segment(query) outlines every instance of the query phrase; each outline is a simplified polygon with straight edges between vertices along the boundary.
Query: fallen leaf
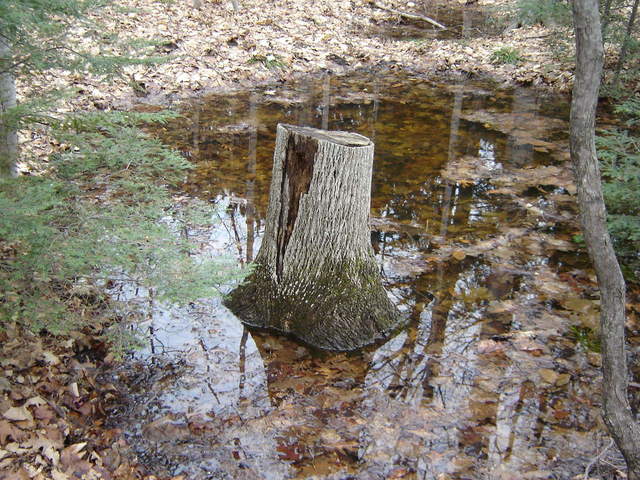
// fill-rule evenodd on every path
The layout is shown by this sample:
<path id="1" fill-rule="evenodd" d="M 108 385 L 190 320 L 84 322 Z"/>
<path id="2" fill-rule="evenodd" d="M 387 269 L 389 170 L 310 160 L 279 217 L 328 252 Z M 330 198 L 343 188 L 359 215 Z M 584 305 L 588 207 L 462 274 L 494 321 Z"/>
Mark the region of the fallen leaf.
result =
<path id="1" fill-rule="evenodd" d="M 60 457 L 60 455 L 56 446 L 53 441 L 42 435 L 38 435 L 37 437 L 32 437 L 27 441 L 22 444 L 23 447 L 31 449 L 32 451 L 41 452 L 49 461 L 53 466 L 57 465 Z"/>
<path id="2" fill-rule="evenodd" d="M 482 341 L 477 342 L 477 349 L 478 353 L 485 354 L 491 353 L 497 351 L 503 350 L 505 345 L 501 342 L 498 342 L 490 339 L 480 340 Z"/>
<path id="3" fill-rule="evenodd" d="M 532 339 L 524 337 L 515 339 L 514 344 L 515 347 L 522 351 L 528 352 L 534 356 L 539 356 L 546 350 L 545 346 L 537 342 Z"/>
<path id="4" fill-rule="evenodd" d="M 11 391 L 11 384 L 8 379 L 4 377 L 0 377 L 0 391 Z"/>
<path id="5" fill-rule="evenodd" d="M 41 406 L 34 409 L 34 414 L 36 419 L 45 421 L 49 421 L 55 418 L 57 416 L 51 407 L 47 406 Z"/>
<path id="6" fill-rule="evenodd" d="M 465 259 L 466 257 L 466 253 L 462 250 L 454 250 L 452 253 L 452 257 L 459 261 L 461 261 Z"/>
<path id="7" fill-rule="evenodd" d="M 70 451 L 76 454 L 79 454 L 84 448 L 87 444 L 87 442 L 80 442 L 70 446 L 65 449 L 66 450 Z"/>
<path id="8" fill-rule="evenodd" d="M 571 378 L 571 375 L 567 373 L 564 373 L 559 375 L 555 382 L 556 386 L 562 386 L 566 385 L 570 382 Z"/>
<path id="9" fill-rule="evenodd" d="M 28 399 L 23 406 L 28 407 L 34 405 L 38 407 L 44 405 L 47 403 L 43 398 L 39 396 L 35 396 Z"/>
<path id="10" fill-rule="evenodd" d="M 25 406 L 20 407 L 12 407 L 3 413 L 3 416 L 7 419 L 11 421 L 33 421 L 33 416 Z"/>
<path id="11" fill-rule="evenodd" d="M 551 369 L 544 368 L 537 371 L 539 375 L 543 381 L 549 384 L 555 384 L 558 379 L 559 375 L 557 372 Z"/>
<path id="12" fill-rule="evenodd" d="M 42 453 L 53 465 L 57 465 L 59 462 L 60 457 L 60 453 L 55 449 L 53 445 L 49 445 L 44 447 L 43 446 Z"/>
<path id="13" fill-rule="evenodd" d="M 386 478 L 386 479 L 391 480 L 400 479 L 404 478 L 412 472 L 412 471 L 409 470 L 405 468 L 395 468 Z"/>
<path id="14" fill-rule="evenodd" d="M 594 352 L 587 352 L 586 355 L 588 363 L 593 366 L 599 368 L 602 366 L 602 356 L 600 353 Z"/>
<path id="15" fill-rule="evenodd" d="M 82 458 L 85 455 L 81 451 L 87 443 L 83 442 L 81 443 L 75 444 L 68 447 L 63 450 L 60 455 L 60 463 L 64 466 L 66 471 L 69 471 L 69 469 L 73 469 L 75 471 L 82 470 L 86 470 L 88 466 L 87 462 L 83 461 Z"/>
<path id="16" fill-rule="evenodd" d="M 77 382 L 72 382 L 68 387 L 68 389 L 71 394 L 72 395 L 77 398 L 80 396 L 78 388 Z"/>
<path id="17" fill-rule="evenodd" d="M 7 451 L 20 455 L 21 455 L 30 451 L 26 448 L 22 448 L 18 443 L 14 442 L 6 445 L 5 448 Z"/>
<path id="18" fill-rule="evenodd" d="M 280 460 L 294 462 L 300 461 L 303 458 L 299 450 L 298 444 L 289 445 L 287 444 L 279 444 L 275 449 L 279 452 L 278 457 Z"/>
<path id="19" fill-rule="evenodd" d="M 60 471 L 61 470 L 53 469 L 51 472 L 51 477 L 52 475 L 53 480 L 67 480 L 71 479 L 71 477 L 65 473 Z"/>
<path id="20" fill-rule="evenodd" d="M 15 435 L 14 431 L 15 427 L 6 420 L 2 420 L 0 423 L 0 445 L 4 445 L 6 441 L 10 436 L 14 440 L 18 440 L 13 436 Z"/>
<path id="21" fill-rule="evenodd" d="M 58 365 L 60 362 L 60 360 L 56 355 L 49 351 L 45 351 L 43 352 L 42 352 L 41 356 L 45 363 L 49 364 L 50 365 Z"/>

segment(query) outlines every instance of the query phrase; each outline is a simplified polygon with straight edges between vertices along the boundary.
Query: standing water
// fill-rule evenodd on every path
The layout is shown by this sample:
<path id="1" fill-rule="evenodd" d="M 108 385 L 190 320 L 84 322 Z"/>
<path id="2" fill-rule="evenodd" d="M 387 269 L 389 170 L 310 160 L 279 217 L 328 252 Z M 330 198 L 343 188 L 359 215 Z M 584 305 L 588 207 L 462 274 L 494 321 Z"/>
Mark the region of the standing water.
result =
<path id="1" fill-rule="evenodd" d="M 197 166 L 184 191 L 219 205 L 219 221 L 200 236 L 204 249 L 235 256 L 241 264 L 250 263 L 259 249 L 264 227 L 277 122 L 361 133 L 376 142 L 371 213 L 371 240 L 388 294 L 412 322 L 385 342 L 353 353 L 321 353 L 284 337 L 244 327 L 217 299 L 184 309 L 167 308 L 144 324 L 152 332 L 150 346 L 136 354 L 121 376 L 132 391 L 131 404 L 119 420 L 144 463 L 159 475 L 230 479 L 469 479 L 574 478 L 595 458 L 606 439 L 599 418 L 599 352 L 594 336 L 599 306 L 595 281 L 585 255 L 572 240 L 578 229 L 567 151 L 568 99 L 524 89 L 504 90 L 470 81 L 454 85 L 438 85 L 400 76 L 333 78 L 327 75 L 305 82 L 201 99 L 183 107 L 183 118 L 157 132 L 164 141 L 185 153 Z"/>

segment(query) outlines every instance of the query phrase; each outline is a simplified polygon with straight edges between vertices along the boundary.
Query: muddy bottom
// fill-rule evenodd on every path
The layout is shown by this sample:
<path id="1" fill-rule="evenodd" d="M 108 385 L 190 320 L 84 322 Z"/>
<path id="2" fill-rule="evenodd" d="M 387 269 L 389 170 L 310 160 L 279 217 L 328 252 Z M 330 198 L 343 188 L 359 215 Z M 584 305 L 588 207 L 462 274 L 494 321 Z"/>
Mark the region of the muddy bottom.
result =
<path id="1" fill-rule="evenodd" d="M 286 338 L 247 329 L 216 299 L 182 309 L 166 307 L 140 327 L 151 333 L 149 346 L 134 354 L 119 376 L 131 391 L 131 402 L 117 421 L 148 467 L 159 475 L 223 479 L 570 479 L 590 468 L 591 476 L 614 479 L 621 462 L 614 449 L 592 462 L 609 441 L 600 422 L 599 355 L 595 332 L 599 308 L 596 283 L 582 247 L 573 240 L 578 231 L 567 149 L 568 99 L 522 89 L 500 90 L 489 84 L 437 85 L 413 78 L 364 76 L 341 78 L 324 77 L 293 85 L 280 85 L 224 97 L 210 97 L 183 107 L 184 118 L 157 133 L 198 164 L 184 191 L 219 205 L 219 217 L 209 230 L 197 232 L 203 251 L 233 255 L 242 263 L 250 262 L 258 251 L 264 227 L 276 122 L 360 132 L 376 141 L 371 220 L 371 240 L 389 295 L 412 322 L 382 344 L 351 353 L 318 352 Z"/>

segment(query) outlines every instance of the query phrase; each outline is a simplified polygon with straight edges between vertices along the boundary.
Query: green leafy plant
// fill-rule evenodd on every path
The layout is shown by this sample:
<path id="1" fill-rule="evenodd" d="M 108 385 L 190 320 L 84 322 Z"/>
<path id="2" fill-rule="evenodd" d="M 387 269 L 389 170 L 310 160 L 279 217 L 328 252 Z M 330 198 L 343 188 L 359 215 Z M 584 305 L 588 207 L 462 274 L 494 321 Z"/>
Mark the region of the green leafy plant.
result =
<path id="1" fill-rule="evenodd" d="M 497 64 L 515 64 L 520 63 L 523 59 L 523 58 L 517 48 L 511 47 L 502 47 L 494 51 L 493 51 L 490 57 L 491 62 Z"/>
<path id="2" fill-rule="evenodd" d="M 281 56 L 274 54 L 262 55 L 254 55 L 246 62 L 250 64 L 259 63 L 263 65 L 269 69 L 284 68 L 286 65 L 283 60 Z"/>
<path id="3" fill-rule="evenodd" d="M 587 327 L 573 325 L 569 329 L 569 337 L 573 339 L 578 344 L 582 346 L 585 350 L 599 353 L 601 349 L 599 337 L 591 328 Z"/>

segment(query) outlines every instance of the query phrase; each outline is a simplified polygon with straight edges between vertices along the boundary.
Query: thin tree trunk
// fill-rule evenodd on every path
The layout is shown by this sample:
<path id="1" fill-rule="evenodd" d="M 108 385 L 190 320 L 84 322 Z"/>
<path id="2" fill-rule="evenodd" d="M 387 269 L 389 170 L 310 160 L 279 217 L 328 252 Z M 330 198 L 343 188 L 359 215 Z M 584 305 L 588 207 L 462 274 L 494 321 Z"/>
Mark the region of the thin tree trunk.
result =
<path id="1" fill-rule="evenodd" d="M 538 105 L 532 91 L 521 87 L 516 87 L 513 92 L 512 100 L 511 113 L 513 116 L 513 126 L 515 130 L 527 130 L 527 122 L 533 121 L 527 115 L 531 110 L 535 118 L 537 114 Z M 509 158 L 510 165 L 516 166 L 522 168 L 530 164 L 534 154 L 533 146 L 522 142 L 517 136 L 513 135 L 508 137 L 506 158 Z"/>
<path id="2" fill-rule="evenodd" d="M 625 283 L 607 230 L 605 205 L 602 193 L 601 180 L 595 145 L 595 120 L 603 57 L 603 49 L 597 0 L 574 0 L 573 5 L 576 45 L 576 70 L 571 109 L 570 136 L 571 157 L 576 180 L 582 227 L 586 244 L 595 269 L 601 294 L 601 342 L 603 358 L 603 395 L 604 419 L 611 434 L 626 460 L 629 480 L 640 480 L 640 426 L 636 421 L 628 399 L 628 373 L 625 349 Z"/>
<path id="3" fill-rule="evenodd" d="M 252 93 L 250 97 L 249 118 L 251 129 L 249 144 L 249 151 L 248 158 L 249 158 L 247 179 L 245 183 L 246 187 L 245 196 L 247 202 L 245 211 L 247 232 L 246 257 L 247 264 L 253 261 L 255 234 L 255 189 L 256 173 L 258 132 L 259 124 L 257 114 L 257 95 Z"/>
<path id="4" fill-rule="evenodd" d="M 618 85 L 620 80 L 620 74 L 625 60 L 629 46 L 631 36 L 633 32 L 639 4 L 640 0 L 634 0 L 631 14 L 627 25 L 627 29 L 625 35 L 621 48 L 615 72 L 615 85 Z"/>
<path id="5" fill-rule="evenodd" d="M 193 117 L 192 135 L 193 155 L 193 161 L 197 161 L 200 160 L 200 147 L 201 143 L 200 120 L 200 113 L 201 109 L 198 105 L 195 109 Z"/>
<path id="6" fill-rule="evenodd" d="M 604 6 L 603 17 L 602 31 L 603 43 L 606 39 L 606 35 L 609 23 L 610 23 L 611 8 L 612 2 L 614 0 L 606 0 Z"/>
<path id="7" fill-rule="evenodd" d="M 260 250 L 256 258 L 256 268 L 246 283 L 231 293 L 226 305 L 246 323 L 290 333 L 309 344 L 329 350 L 351 350 L 370 343 L 383 336 L 400 322 L 401 316 L 383 288 L 371 245 L 369 223 L 373 153 L 374 145 L 368 138 L 353 133 L 331 132 L 310 128 L 278 125 L 270 196 L 266 227 Z"/>
<path id="8" fill-rule="evenodd" d="M 449 140 L 447 164 L 451 164 L 454 160 L 459 137 L 459 129 L 464 92 L 464 83 L 456 86 L 450 126 L 450 136 Z M 440 232 L 440 236 L 444 238 L 447 233 L 450 220 L 453 183 L 451 180 L 445 180 L 445 186 L 443 194 L 441 223 Z"/>
<path id="9" fill-rule="evenodd" d="M 370 136 L 372 141 L 375 142 L 376 134 L 376 124 L 377 124 L 380 105 L 380 86 L 377 76 L 373 80 L 373 104 L 371 122 L 371 134 Z"/>
<path id="10" fill-rule="evenodd" d="M 328 126 L 330 103 L 330 76 L 327 72 L 324 77 L 323 82 L 323 100 L 322 121 L 321 128 L 324 130 L 328 130 Z"/>
<path id="11" fill-rule="evenodd" d="M 465 8 L 462 13 L 463 17 L 462 32 L 462 38 L 466 39 L 469 38 L 471 31 L 472 21 L 471 16 L 469 10 Z"/>
<path id="12" fill-rule="evenodd" d="M 303 100 L 300 105 L 297 116 L 297 124 L 303 126 L 310 126 L 314 123 L 311 112 L 315 109 L 315 101 L 313 93 L 312 81 L 310 78 L 301 85 L 301 97 Z"/>
<path id="13" fill-rule="evenodd" d="M 3 117 L 6 112 L 17 105 L 15 79 L 11 71 L 0 72 L 0 178 L 7 177 L 15 177 L 17 173 L 18 143 L 17 132 L 16 128 L 6 121 Z M 7 64 L 11 64 L 11 50 L 9 45 L 4 38 L 0 35 L 0 59 Z"/>
<path id="14" fill-rule="evenodd" d="M 244 390 L 246 379 L 246 345 L 248 338 L 248 332 L 246 327 L 243 327 L 243 332 L 240 343 L 239 350 L 239 389 L 239 399 L 246 399 L 247 397 L 244 392 Z"/>

